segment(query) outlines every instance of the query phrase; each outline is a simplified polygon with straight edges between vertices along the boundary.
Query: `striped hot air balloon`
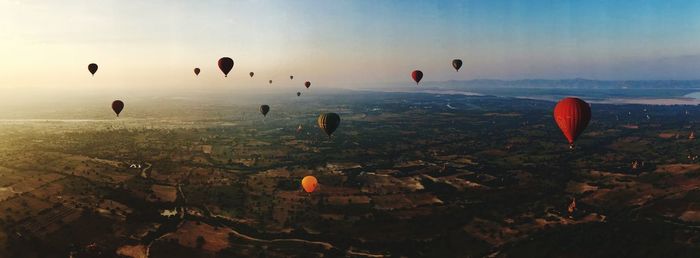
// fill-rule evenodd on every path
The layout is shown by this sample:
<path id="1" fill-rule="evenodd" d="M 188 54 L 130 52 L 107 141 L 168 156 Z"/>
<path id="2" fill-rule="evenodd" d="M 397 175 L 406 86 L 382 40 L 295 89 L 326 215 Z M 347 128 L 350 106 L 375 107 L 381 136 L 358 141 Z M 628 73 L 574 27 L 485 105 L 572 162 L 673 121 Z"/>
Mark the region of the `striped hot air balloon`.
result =
<path id="1" fill-rule="evenodd" d="M 338 114 L 334 113 L 324 113 L 319 116 L 317 121 L 318 123 L 319 128 L 325 132 L 328 136 L 330 138 L 333 132 L 338 128 L 340 121 L 340 117 Z"/>
<path id="2" fill-rule="evenodd" d="M 591 118 L 591 110 L 590 105 L 581 99 L 568 97 L 563 99 L 558 102 L 554 109 L 554 117 L 555 121 L 570 144 L 570 148 L 573 148 L 575 139 L 585 130 Z"/>

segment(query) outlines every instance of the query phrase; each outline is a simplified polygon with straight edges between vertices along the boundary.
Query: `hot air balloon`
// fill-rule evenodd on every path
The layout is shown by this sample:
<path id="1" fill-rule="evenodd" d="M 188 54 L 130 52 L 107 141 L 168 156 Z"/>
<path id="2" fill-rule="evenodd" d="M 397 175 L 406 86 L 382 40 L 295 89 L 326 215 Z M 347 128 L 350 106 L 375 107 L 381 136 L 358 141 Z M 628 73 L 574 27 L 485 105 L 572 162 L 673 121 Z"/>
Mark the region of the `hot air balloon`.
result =
<path id="1" fill-rule="evenodd" d="M 581 99 L 568 97 L 563 99 L 558 102 L 554 109 L 554 119 L 568 141 L 573 150 L 574 142 L 578 136 L 582 133 L 589 123 L 591 116 L 591 112 L 590 105 Z"/>
<path id="2" fill-rule="evenodd" d="M 299 124 L 296 130 L 297 133 L 300 133 L 303 129 L 303 128 L 302 124 Z"/>
<path id="3" fill-rule="evenodd" d="M 122 111 L 124 107 L 124 103 L 120 100 L 116 100 L 114 101 L 113 101 L 111 106 L 113 110 L 116 114 L 118 118 L 121 111 Z"/>
<path id="4" fill-rule="evenodd" d="M 338 114 L 334 113 L 324 113 L 319 116 L 317 120 L 318 124 L 318 125 L 328 136 L 330 138 L 332 134 L 337 128 L 339 125 L 340 121 L 340 117 Z"/>
<path id="5" fill-rule="evenodd" d="M 452 61 L 452 65 L 456 71 L 460 71 L 459 70 L 461 67 L 463 63 L 461 59 L 455 59 Z"/>
<path id="6" fill-rule="evenodd" d="M 574 197 L 571 202 L 568 206 L 567 208 L 567 212 L 568 212 L 570 216 L 575 212 L 576 208 L 576 200 Z"/>
<path id="7" fill-rule="evenodd" d="M 295 77 L 293 75 L 290 75 L 290 80 L 291 80 Z"/>
<path id="8" fill-rule="evenodd" d="M 234 61 L 231 58 L 227 57 L 223 57 L 218 60 L 218 66 L 220 69 L 225 75 L 226 78 L 227 76 L 227 75 L 232 69 L 234 65 Z"/>
<path id="9" fill-rule="evenodd" d="M 311 193 L 315 191 L 316 190 L 318 186 L 318 182 L 316 178 L 313 176 L 306 176 L 302 179 L 301 183 L 302 187 L 307 193 Z"/>
<path id="10" fill-rule="evenodd" d="M 201 71 L 200 68 L 194 68 L 194 72 L 198 77 L 198 75 L 200 72 Z"/>
<path id="11" fill-rule="evenodd" d="M 269 80 L 269 84 L 272 84 L 272 80 Z"/>
<path id="12" fill-rule="evenodd" d="M 301 94 L 301 92 L 297 92 L 297 96 L 300 96 Z"/>
<path id="13" fill-rule="evenodd" d="M 260 111 L 265 117 L 268 112 L 269 112 L 270 108 L 268 105 L 261 105 L 260 107 Z"/>
<path id="14" fill-rule="evenodd" d="M 254 72 L 250 72 L 249 74 L 251 78 L 254 76 Z"/>
<path id="15" fill-rule="evenodd" d="M 88 69 L 90 73 L 94 76 L 94 75 L 98 69 L 98 65 L 94 63 L 90 63 L 88 66 Z"/>
<path id="16" fill-rule="evenodd" d="M 306 88 L 309 88 L 311 85 L 312 84 L 308 81 L 306 81 L 304 85 L 305 85 Z"/>
<path id="17" fill-rule="evenodd" d="M 411 74 L 412 79 L 416 82 L 417 85 L 423 77 L 423 72 L 419 70 L 414 70 Z"/>

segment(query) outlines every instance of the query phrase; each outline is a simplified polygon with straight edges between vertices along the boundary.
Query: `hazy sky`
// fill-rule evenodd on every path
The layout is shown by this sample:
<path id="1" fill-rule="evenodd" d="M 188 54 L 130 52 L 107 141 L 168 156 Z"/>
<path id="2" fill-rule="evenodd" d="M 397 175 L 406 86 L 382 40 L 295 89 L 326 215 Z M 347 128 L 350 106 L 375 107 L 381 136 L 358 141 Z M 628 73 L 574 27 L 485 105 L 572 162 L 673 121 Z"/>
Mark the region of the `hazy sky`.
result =
<path id="1" fill-rule="evenodd" d="M 240 87 L 244 89 L 266 86 L 268 78 L 274 80 L 273 87 L 300 87 L 307 79 L 319 86 L 370 85 L 394 82 L 409 82 L 409 72 L 417 68 L 423 70 L 427 81 L 485 78 L 509 79 L 536 78 L 649 79 L 698 79 L 700 68 L 700 1 L 563 1 L 488 0 L 480 1 L 360 1 L 263 1 L 108 1 L 14 1 L 0 0 L 0 89 L 8 90 L 77 89 L 108 90 L 121 89 L 175 89 Z M 226 81 L 216 67 L 216 60 L 222 56 L 231 56 L 236 62 L 232 75 Z M 453 71 L 449 62 L 458 57 L 466 62 L 459 74 Z M 85 68 L 89 62 L 97 62 L 101 68 L 93 79 Z M 193 67 L 203 68 L 199 78 L 193 77 Z M 257 73 L 255 79 L 247 78 L 250 71 Z M 295 81 L 289 82 L 288 74 L 295 74 Z"/>

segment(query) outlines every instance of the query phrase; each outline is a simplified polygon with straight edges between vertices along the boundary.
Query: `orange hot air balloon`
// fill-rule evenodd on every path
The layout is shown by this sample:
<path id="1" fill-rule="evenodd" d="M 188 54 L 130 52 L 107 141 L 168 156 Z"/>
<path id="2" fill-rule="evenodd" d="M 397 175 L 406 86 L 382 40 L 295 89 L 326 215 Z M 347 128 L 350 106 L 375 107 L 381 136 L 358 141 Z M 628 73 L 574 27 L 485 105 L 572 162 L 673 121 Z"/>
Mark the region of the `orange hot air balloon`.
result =
<path id="1" fill-rule="evenodd" d="M 94 76 L 94 75 L 98 69 L 98 65 L 94 63 L 90 63 L 88 66 L 88 69 L 90 73 Z"/>
<path id="2" fill-rule="evenodd" d="M 591 115 L 591 110 L 590 105 L 581 99 L 568 97 L 563 99 L 558 102 L 554 109 L 554 119 L 557 124 L 570 144 L 570 148 L 573 148 L 576 139 L 585 129 L 590 121 Z"/>
<path id="3" fill-rule="evenodd" d="M 197 77 L 200 72 L 201 71 L 200 68 L 194 68 L 194 72 L 196 75 Z"/>
<path id="4" fill-rule="evenodd" d="M 305 84 L 304 84 L 307 89 L 311 86 L 311 83 L 308 81 L 306 81 Z"/>
<path id="5" fill-rule="evenodd" d="M 417 85 L 423 77 L 423 72 L 419 70 L 414 70 L 411 74 L 412 79 L 416 82 Z"/>
<path id="6" fill-rule="evenodd" d="M 318 182 L 316 178 L 313 176 L 306 176 L 302 179 L 301 184 L 303 188 L 307 193 L 311 193 L 315 191 L 316 190 L 318 186 Z"/>

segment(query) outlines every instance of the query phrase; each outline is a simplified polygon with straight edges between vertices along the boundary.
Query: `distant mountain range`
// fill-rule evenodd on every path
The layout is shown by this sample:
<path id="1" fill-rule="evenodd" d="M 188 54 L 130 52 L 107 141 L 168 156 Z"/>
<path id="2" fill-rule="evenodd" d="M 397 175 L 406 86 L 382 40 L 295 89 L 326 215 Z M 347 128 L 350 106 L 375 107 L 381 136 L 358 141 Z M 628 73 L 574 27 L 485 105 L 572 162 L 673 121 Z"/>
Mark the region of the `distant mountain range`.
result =
<path id="1" fill-rule="evenodd" d="M 541 79 L 509 80 L 476 79 L 463 81 L 454 80 L 438 82 L 426 82 L 424 86 L 431 87 L 435 87 L 443 89 L 463 89 L 494 88 L 543 88 L 566 89 L 700 89 L 700 80 L 623 80 L 617 81 L 581 79 L 571 79 L 553 80 Z"/>

